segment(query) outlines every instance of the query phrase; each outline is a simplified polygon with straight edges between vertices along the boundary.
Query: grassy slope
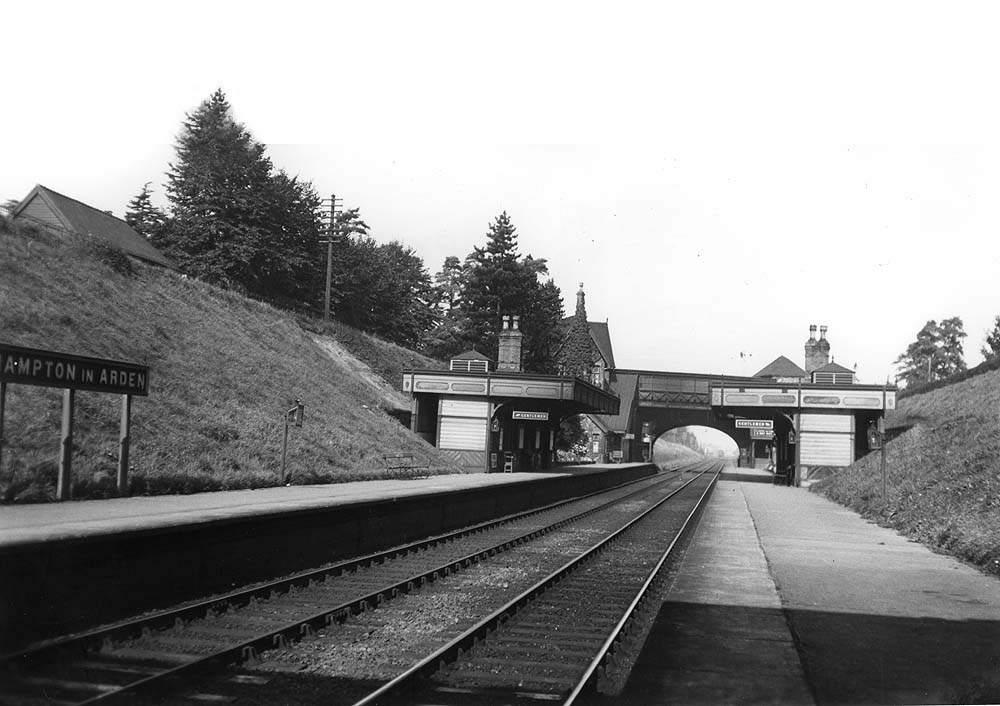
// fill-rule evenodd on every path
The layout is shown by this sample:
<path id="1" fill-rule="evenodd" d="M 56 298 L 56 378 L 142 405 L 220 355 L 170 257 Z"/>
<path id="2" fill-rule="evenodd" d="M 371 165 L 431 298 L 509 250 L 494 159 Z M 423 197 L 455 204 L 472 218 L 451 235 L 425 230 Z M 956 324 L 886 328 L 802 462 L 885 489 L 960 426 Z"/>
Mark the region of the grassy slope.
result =
<path id="1" fill-rule="evenodd" d="M 870 454 L 842 472 L 832 475 L 813 488 L 829 497 L 861 512 L 865 517 L 894 528 L 934 548 L 957 556 L 1000 575 L 1000 441 L 998 425 L 1000 408 L 1000 371 L 994 371 L 945 387 L 899 400 L 898 410 L 889 416 L 890 426 L 913 426 L 887 445 L 887 469 L 886 498 L 883 502 L 879 452 Z"/>
<path id="2" fill-rule="evenodd" d="M 689 462 L 703 457 L 702 455 L 683 445 L 658 439 L 655 443 L 654 448 L 654 458 L 656 462 L 661 468 L 665 469 L 674 467 L 682 463 Z"/>
<path id="3" fill-rule="evenodd" d="M 142 363 L 150 366 L 150 396 L 133 401 L 133 493 L 187 492 L 277 484 L 283 426 L 282 413 L 298 397 L 306 403 L 305 425 L 291 430 L 287 462 L 296 482 L 332 482 L 383 476 L 380 454 L 412 450 L 438 472 L 456 471 L 435 450 L 409 433 L 384 411 L 406 405 L 398 390 L 402 366 L 435 367 L 430 360 L 340 325 L 305 320 L 226 291 L 150 266 L 114 267 L 116 254 L 86 241 L 69 244 L 47 233 L 14 233 L 0 221 L 0 342 Z M 55 478 L 61 415 L 61 391 L 9 384 L 4 435 L 7 441 L 0 465 L 0 497 L 7 501 L 43 500 L 51 496 Z M 74 498 L 111 495 L 116 465 L 120 397 L 81 391 L 77 396 L 74 467 Z M 343 348 L 357 352 L 391 381 L 387 384 Z"/>

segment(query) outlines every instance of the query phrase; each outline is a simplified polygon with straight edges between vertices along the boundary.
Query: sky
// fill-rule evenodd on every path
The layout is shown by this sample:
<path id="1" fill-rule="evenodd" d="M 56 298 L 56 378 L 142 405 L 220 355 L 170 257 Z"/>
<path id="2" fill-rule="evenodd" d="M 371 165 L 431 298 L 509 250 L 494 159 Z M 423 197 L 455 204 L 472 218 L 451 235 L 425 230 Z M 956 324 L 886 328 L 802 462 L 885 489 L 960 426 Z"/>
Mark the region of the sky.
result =
<path id="1" fill-rule="evenodd" d="M 205 3 L 55 2 L 42 13 L 28 2 L 4 8 L 0 61 L 6 79 L 0 110 L 0 202 L 24 197 L 37 182 L 119 216 L 147 181 L 164 205 L 163 185 L 183 118 L 219 87 L 276 166 L 359 209 L 377 241 L 399 240 L 415 250 L 433 275 L 450 254 L 461 258 L 486 241 L 489 224 L 505 210 L 518 230 L 520 253 L 546 259 L 570 315 L 582 282 L 590 321 L 608 321 L 618 367 L 750 376 L 782 354 L 801 365 L 809 324 L 826 325 L 834 361 L 857 370 L 860 383 L 894 381 L 895 362 L 926 321 L 959 316 L 965 324 L 965 362 L 981 362 L 980 348 L 1000 309 L 1000 95 L 996 81 L 1000 45 L 995 38 L 1000 9 L 989 3 L 858 2 L 652 3 L 533 2 Z"/>

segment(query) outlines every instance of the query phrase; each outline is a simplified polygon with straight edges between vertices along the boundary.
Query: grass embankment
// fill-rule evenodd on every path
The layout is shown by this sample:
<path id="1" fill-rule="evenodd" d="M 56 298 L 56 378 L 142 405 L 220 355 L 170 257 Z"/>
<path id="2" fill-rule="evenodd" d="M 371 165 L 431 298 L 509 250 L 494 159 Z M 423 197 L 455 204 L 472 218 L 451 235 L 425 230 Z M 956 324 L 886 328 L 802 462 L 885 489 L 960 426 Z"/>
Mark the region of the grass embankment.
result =
<path id="1" fill-rule="evenodd" d="M 163 269 L 132 264 L 120 253 L 87 238 L 67 243 L 64 236 L 11 227 L 0 219 L 0 342 L 150 365 L 150 396 L 133 400 L 131 493 L 159 494 L 278 485 L 284 411 L 299 397 L 305 404 L 305 424 L 290 432 L 287 468 L 296 484 L 333 482 L 386 477 L 380 455 L 407 451 L 428 462 L 432 473 L 457 471 L 431 447 L 413 436 L 386 412 L 409 405 L 398 391 L 403 367 L 439 367 L 439 363 L 343 326 L 297 316 Z M 8 384 L 3 454 L 0 464 L 0 499 L 6 503 L 53 499 L 60 436 L 61 390 Z M 78 391 L 76 402 L 73 468 L 75 499 L 115 495 L 120 396 Z"/>
<path id="2" fill-rule="evenodd" d="M 945 387 L 903 398 L 887 419 L 889 427 L 912 427 L 887 444 L 886 494 L 883 500 L 879 453 L 874 451 L 848 468 L 821 481 L 813 489 L 860 512 L 863 516 L 946 553 L 952 554 L 995 574 L 1000 574 L 1000 387 L 1000 371 L 992 371 Z"/>
<path id="3" fill-rule="evenodd" d="M 661 470 L 666 470 L 688 462 L 703 458 L 703 455 L 683 445 L 658 439 L 654 444 L 654 461 Z"/>

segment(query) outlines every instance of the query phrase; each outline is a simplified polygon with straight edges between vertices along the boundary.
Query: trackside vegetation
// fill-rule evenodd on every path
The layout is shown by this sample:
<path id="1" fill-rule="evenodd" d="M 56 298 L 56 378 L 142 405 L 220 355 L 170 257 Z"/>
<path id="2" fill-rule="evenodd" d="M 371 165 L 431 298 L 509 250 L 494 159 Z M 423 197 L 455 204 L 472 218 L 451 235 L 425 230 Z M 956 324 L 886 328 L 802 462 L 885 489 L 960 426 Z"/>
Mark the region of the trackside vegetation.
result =
<path id="1" fill-rule="evenodd" d="M 956 556 L 994 574 L 1000 575 L 1000 371 L 986 369 L 975 376 L 939 388 L 900 397 L 897 410 L 887 417 L 889 429 L 906 430 L 888 442 L 884 498 L 879 452 L 870 453 L 850 467 L 832 474 L 811 488 L 861 513 L 864 517 L 894 529 L 937 550 Z"/>
<path id="2" fill-rule="evenodd" d="M 139 363 L 150 366 L 150 396 L 133 400 L 131 494 L 158 494 L 278 486 L 284 411 L 299 397 L 305 404 L 305 425 L 290 432 L 287 466 L 293 484 L 324 483 L 389 477 L 382 455 L 409 452 L 430 468 L 420 474 L 458 472 L 434 448 L 415 438 L 393 415 L 409 405 L 397 390 L 403 367 L 441 367 L 440 363 L 337 323 L 292 314 L 219 287 L 132 260 L 100 240 L 56 234 L 0 221 L 0 341 L 8 344 Z M 47 501 L 53 499 L 59 447 L 62 391 L 12 384 L 7 389 L 3 455 L 0 459 L 0 500 L 7 503 Z M 115 496 L 120 397 L 81 391 L 76 396 L 73 465 L 75 499 Z"/>

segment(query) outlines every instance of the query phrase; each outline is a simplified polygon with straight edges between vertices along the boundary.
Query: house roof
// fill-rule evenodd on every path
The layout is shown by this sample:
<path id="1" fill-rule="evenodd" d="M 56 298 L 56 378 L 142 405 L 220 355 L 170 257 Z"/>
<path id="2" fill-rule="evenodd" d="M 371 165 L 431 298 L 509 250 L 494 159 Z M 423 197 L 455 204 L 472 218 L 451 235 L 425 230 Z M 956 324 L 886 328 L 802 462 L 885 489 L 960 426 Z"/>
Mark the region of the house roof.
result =
<path id="1" fill-rule="evenodd" d="M 785 356 L 780 356 L 773 361 L 758 372 L 752 377 L 759 377 L 780 378 L 790 377 L 807 378 L 808 376 L 805 371 Z"/>
<path id="2" fill-rule="evenodd" d="M 589 415 L 595 418 L 599 418 L 601 424 L 609 431 L 616 433 L 625 433 L 631 430 L 634 401 L 637 395 L 639 374 L 633 373 L 618 373 L 611 383 L 611 391 L 620 398 L 619 415 Z"/>
<path id="3" fill-rule="evenodd" d="M 451 357 L 450 360 L 471 360 L 492 361 L 488 356 L 473 349 Z"/>
<path id="4" fill-rule="evenodd" d="M 30 202 L 39 197 L 65 229 L 81 234 L 101 237 L 131 256 L 174 270 L 177 266 L 123 220 L 38 184 L 32 190 L 15 208 L 12 213 L 12 218 L 16 219 Z"/>
<path id="5" fill-rule="evenodd" d="M 855 371 L 833 362 L 831 362 L 823 366 L 814 370 L 813 373 L 821 372 L 828 373 L 848 373 L 853 375 Z"/>
<path id="6" fill-rule="evenodd" d="M 592 339 L 597 347 L 599 352 L 604 359 L 607 367 L 612 368 L 616 367 L 614 359 L 609 327 L 607 322 L 596 322 L 588 321 L 588 325 Z M 575 315 L 563 319 L 561 323 L 564 339 L 566 334 L 571 328 L 575 320 Z"/>

